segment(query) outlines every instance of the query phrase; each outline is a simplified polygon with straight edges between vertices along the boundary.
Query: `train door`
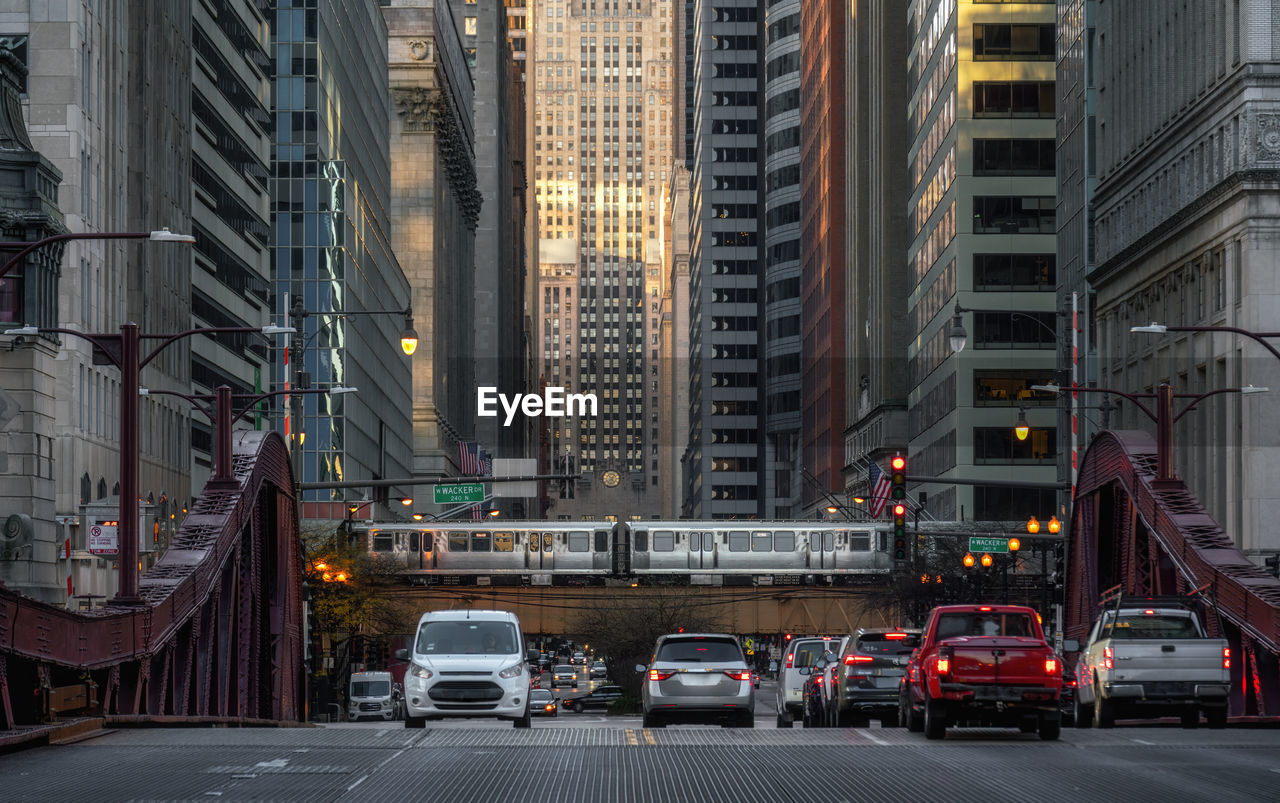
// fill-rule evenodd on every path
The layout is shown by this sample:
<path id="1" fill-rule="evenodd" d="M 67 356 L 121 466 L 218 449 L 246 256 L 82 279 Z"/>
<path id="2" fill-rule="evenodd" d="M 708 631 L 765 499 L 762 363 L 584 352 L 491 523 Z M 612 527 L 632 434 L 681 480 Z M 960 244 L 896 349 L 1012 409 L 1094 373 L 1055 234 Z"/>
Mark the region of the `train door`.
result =
<path id="1" fill-rule="evenodd" d="M 553 534 L 549 532 L 529 532 L 528 537 L 527 554 L 528 558 L 526 565 L 531 571 L 549 571 L 555 566 L 552 555 Z"/>
<path id="2" fill-rule="evenodd" d="M 811 530 L 809 534 L 809 568 L 814 569 L 835 569 L 835 533 L 831 531 Z"/>
<path id="3" fill-rule="evenodd" d="M 715 534 L 711 532 L 692 531 L 688 534 L 689 552 L 689 568 L 709 570 L 715 568 Z"/>

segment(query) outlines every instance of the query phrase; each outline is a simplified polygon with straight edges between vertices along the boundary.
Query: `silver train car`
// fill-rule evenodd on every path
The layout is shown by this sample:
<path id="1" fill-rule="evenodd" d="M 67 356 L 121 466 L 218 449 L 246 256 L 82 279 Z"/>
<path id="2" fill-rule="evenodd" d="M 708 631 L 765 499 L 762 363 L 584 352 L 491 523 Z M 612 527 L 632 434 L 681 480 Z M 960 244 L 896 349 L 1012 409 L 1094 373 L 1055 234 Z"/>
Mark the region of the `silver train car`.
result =
<path id="1" fill-rule="evenodd" d="M 388 557 L 401 564 L 412 584 L 454 583 L 475 578 L 509 578 L 489 583 L 551 585 L 555 576 L 570 577 L 589 582 L 592 577 L 600 582 L 614 571 L 613 548 L 614 524 L 607 522 L 468 522 L 356 523 L 352 529 L 364 549 L 376 556 Z M 426 578 L 454 578 L 449 580 Z"/>
<path id="2" fill-rule="evenodd" d="M 871 581 L 878 575 L 887 575 L 892 569 L 887 532 L 870 525 L 796 521 L 642 521 L 629 523 L 629 552 L 628 573 L 639 578 L 686 574 L 692 584 L 720 585 L 741 583 L 743 577 L 780 584 L 848 584 Z"/>
<path id="3" fill-rule="evenodd" d="M 630 581 L 645 585 L 732 585 L 795 584 L 850 585 L 870 582 L 891 572 L 887 530 L 868 524 L 791 521 L 648 521 L 614 523 L 589 521 L 356 523 L 352 531 L 366 551 L 399 563 L 411 584 L 548 585 L 604 584 L 608 579 Z"/>

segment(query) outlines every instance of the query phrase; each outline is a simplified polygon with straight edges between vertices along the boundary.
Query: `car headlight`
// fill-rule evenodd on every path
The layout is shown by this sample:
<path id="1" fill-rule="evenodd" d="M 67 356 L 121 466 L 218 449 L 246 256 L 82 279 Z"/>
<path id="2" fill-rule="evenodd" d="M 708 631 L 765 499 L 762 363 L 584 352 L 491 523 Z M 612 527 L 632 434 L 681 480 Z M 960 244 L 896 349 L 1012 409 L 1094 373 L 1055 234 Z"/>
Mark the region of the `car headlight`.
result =
<path id="1" fill-rule="evenodd" d="M 414 677 L 425 680 L 433 677 L 433 672 L 429 669 L 417 663 L 412 663 L 408 673 Z"/>
<path id="2" fill-rule="evenodd" d="M 506 679 L 520 676 L 523 672 L 523 662 L 519 662 L 504 669 L 499 672 L 499 677 Z"/>

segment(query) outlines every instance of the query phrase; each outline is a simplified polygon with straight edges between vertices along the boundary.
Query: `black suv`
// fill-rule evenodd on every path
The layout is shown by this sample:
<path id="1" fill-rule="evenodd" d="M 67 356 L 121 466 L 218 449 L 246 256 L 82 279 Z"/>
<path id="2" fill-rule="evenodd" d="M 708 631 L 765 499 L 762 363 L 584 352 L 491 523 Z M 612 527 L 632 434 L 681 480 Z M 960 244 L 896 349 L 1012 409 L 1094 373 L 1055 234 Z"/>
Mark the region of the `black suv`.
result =
<path id="1" fill-rule="evenodd" d="M 880 719 L 883 726 L 898 726 L 899 688 L 910 655 L 921 643 L 921 631 L 917 629 L 882 629 L 861 628 L 847 641 L 836 670 L 834 721 L 840 726 L 866 727 L 872 718 Z"/>

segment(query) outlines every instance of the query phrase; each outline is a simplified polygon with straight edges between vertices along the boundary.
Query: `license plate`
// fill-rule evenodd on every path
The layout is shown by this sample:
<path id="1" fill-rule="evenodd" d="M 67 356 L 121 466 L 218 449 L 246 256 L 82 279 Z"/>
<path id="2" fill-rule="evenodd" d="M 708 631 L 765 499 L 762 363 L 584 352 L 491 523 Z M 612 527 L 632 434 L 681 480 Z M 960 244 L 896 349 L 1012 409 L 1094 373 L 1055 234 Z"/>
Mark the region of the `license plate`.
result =
<path id="1" fill-rule="evenodd" d="M 715 685 L 717 681 L 717 675 L 710 673 L 681 673 L 681 679 L 684 686 L 706 686 Z"/>

